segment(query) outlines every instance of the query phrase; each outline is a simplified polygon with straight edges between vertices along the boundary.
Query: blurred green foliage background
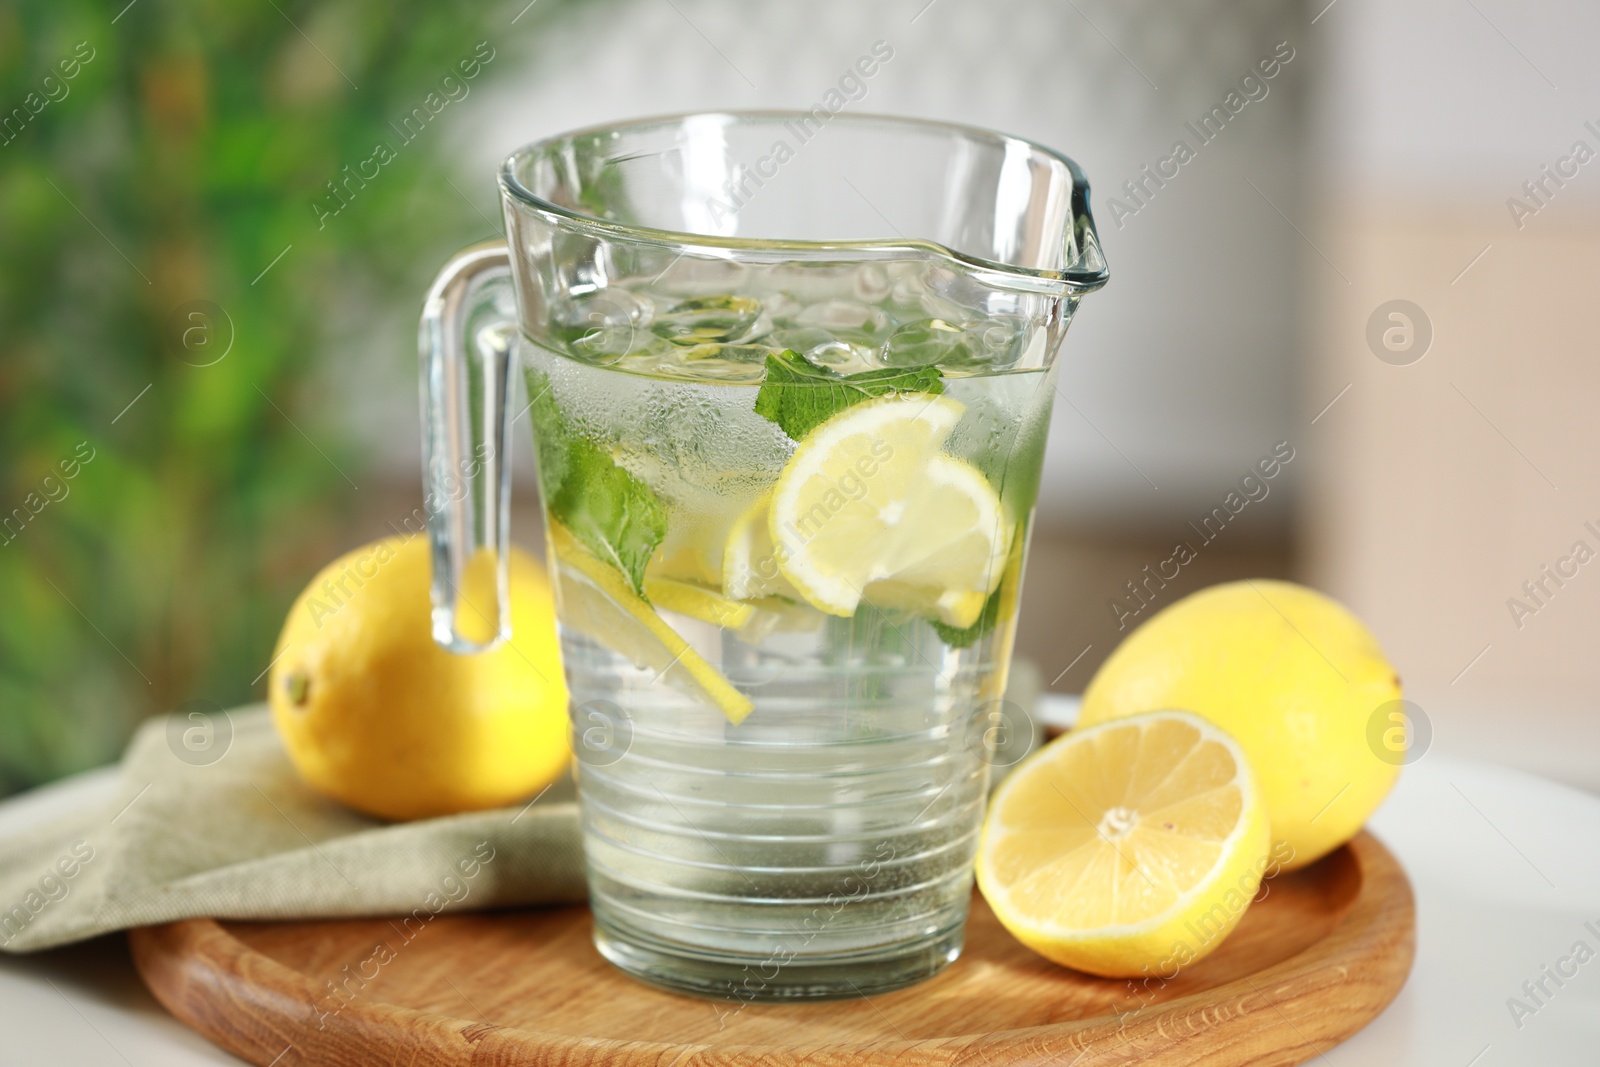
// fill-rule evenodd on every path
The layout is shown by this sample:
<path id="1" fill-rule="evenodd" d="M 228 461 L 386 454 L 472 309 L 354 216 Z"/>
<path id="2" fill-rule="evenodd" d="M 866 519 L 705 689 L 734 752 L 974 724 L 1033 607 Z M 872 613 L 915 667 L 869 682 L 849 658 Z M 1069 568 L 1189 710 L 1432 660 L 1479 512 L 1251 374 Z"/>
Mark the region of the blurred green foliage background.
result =
<path id="1" fill-rule="evenodd" d="M 261 2 L 24 0 L 0 8 L 0 795 L 114 758 L 141 717 L 199 699 L 227 706 L 257 697 L 282 616 L 302 583 L 346 541 L 367 459 L 336 415 L 344 398 L 328 394 L 326 366 L 353 354 L 332 345 L 330 323 L 353 314 L 415 316 L 428 280 L 450 251 L 485 234 L 485 221 L 447 182 L 443 131 L 431 127 L 406 144 L 393 128 L 485 41 L 495 56 L 473 89 L 512 67 L 506 29 L 515 9 L 413 0 L 265 0 Z M 369 159 L 380 140 L 399 150 L 335 217 L 318 218 L 343 167 Z M 374 362 L 413 380 L 415 352 L 403 347 Z M 516 23 L 519 41 L 562 5 L 545 0 Z"/>

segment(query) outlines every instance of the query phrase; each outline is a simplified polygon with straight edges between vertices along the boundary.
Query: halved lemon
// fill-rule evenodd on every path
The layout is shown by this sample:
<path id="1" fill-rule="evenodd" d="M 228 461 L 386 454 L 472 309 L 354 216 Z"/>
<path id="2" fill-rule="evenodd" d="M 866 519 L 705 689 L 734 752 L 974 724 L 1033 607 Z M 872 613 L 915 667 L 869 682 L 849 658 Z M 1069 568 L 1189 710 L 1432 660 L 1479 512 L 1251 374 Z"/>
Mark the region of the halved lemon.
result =
<path id="1" fill-rule="evenodd" d="M 1218 728 L 1187 712 L 1159 711 L 1070 732 L 1026 759 L 998 788 L 986 819 L 977 860 L 977 880 L 996 917 L 1023 943 L 1055 962 L 1108 978 L 1171 973 L 1213 952 L 1241 919 L 1269 865 L 1269 823 L 1258 786 L 1239 745 Z"/>
<path id="2" fill-rule="evenodd" d="M 778 569 L 805 600 L 826 613 L 851 617 L 863 599 L 875 605 L 907 609 L 962 629 L 975 622 L 1003 573 L 1013 531 L 995 491 L 976 467 L 939 451 L 965 410 L 962 404 L 942 396 L 900 394 L 867 401 L 835 415 L 808 434 L 780 473 L 770 501 L 768 528 Z"/>
<path id="3" fill-rule="evenodd" d="M 655 672 L 657 677 L 692 697 L 722 711 L 731 722 L 740 723 L 753 709 L 752 702 L 687 643 L 644 599 L 635 594 L 620 571 L 589 553 L 562 525 L 552 522 L 547 530 L 554 556 L 559 621 L 631 660 L 637 667 Z"/>

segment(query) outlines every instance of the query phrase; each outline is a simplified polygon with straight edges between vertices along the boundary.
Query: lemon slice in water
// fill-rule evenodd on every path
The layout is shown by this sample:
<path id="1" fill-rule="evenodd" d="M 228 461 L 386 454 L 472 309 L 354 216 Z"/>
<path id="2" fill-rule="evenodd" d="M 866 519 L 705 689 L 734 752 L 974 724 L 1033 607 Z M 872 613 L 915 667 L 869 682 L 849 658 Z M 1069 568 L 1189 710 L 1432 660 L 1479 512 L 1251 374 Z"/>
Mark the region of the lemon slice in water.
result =
<path id="1" fill-rule="evenodd" d="M 914 611 L 960 629 L 972 625 L 1002 576 L 1013 533 L 995 491 L 976 467 L 939 451 L 965 410 L 962 404 L 944 396 L 897 394 L 857 404 L 830 418 L 806 436 L 780 474 L 769 505 L 768 530 L 779 571 L 805 600 L 826 613 L 849 617 L 862 602 Z"/>
<path id="2" fill-rule="evenodd" d="M 676 689 L 720 710 L 734 724 L 743 720 L 753 708 L 752 702 L 686 642 L 644 599 L 635 594 L 620 571 L 589 553 L 564 527 L 552 521 L 548 533 L 554 556 L 560 621 L 629 659 L 639 668 L 651 671 Z"/>
<path id="3" fill-rule="evenodd" d="M 694 582 L 664 577 L 654 577 L 647 575 L 644 582 L 645 592 L 651 603 L 659 608 L 719 626 L 735 629 L 743 628 L 755 614 L 755 607 L 728 598 L 707 587 Z"/>
<path id="4" fill-rule="evenodd" d="M 770 490 L 754 501 L 733 523 L 724 548 L 722 564 L 722 584 L 725 595 L 738 600 L 749 600 L 772 596 L 781 596 L 799 600 L 800 595 L 783 575 L 774 557 L 775 546 L 770 533 L 769 519 L 772 494 Z"/>

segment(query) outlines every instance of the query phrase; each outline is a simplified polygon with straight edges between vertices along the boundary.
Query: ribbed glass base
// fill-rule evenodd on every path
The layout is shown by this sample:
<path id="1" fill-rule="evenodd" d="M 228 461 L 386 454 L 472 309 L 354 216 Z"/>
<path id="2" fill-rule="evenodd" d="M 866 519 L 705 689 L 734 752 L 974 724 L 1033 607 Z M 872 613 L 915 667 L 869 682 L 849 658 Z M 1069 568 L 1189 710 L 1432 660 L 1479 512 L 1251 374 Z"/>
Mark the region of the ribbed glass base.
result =
<path id="1" fill-rule="evenodd" d="M 676 992 L 743 1003 L 854 998 L 888 992 L 918 983 L 940 972 L 961 954 L 964 923 L 916 943 L 856 956 L 783 959 L 786 949 L 779 944 L 757 956 L 711 955 L 655 944 L 616 929 L 595 915 L 594 941 L 601 954 L 622 971 L 647 983 Z"/>

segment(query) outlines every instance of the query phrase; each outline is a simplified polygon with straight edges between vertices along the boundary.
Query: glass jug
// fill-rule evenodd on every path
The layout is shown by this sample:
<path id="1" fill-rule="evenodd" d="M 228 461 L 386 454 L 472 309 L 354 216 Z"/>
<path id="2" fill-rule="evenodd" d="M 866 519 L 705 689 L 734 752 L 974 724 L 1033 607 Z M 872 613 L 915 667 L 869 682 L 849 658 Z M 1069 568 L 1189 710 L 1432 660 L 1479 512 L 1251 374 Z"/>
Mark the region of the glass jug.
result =
<path id="1" fill-rule="evenodd" d="M 668 988 L 738 1001 L 853 996 L 896 988 L 932 975 L 958 957 L 1013 637 L 1021 576 L 1055 385 L 1054 358 L 1080 297 L 1107 281 L 1082 172 L 1066 157 L 1009 135 L 929 122 L 818 111 L 697 114 L 584 130 L 521 148 L 500 169 L 507 242 L 465 250 L 447 265 L 428 296 L 420 336 L 435 639 L 462 655 L 493 647 L 508 631 L 506 564 L 509 436 L 524 422 L 533 432 L 570 709 L 595 942 L 605 957 L 630 974 Z"/>

